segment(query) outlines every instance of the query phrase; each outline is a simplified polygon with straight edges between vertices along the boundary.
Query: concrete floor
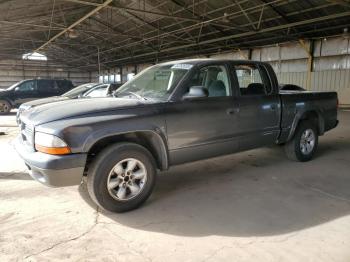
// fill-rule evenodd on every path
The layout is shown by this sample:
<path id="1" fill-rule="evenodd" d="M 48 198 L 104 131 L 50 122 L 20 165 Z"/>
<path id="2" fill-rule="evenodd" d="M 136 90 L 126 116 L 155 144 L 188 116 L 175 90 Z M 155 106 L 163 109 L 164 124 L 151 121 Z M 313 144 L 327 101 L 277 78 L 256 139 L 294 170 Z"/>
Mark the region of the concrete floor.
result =
<path id="1" fill-rule="evenodd" d="M 340 124 L 338 128 L 321 137 L 318 153 L 313 161 L 306 163 L 292 162 L 286 159 L 282 148 L 276 147 L 254 150 L 238 154 L 177 167 L 159 176 L 155 192 L 143 207 L 135 211 L 122 214 L 114 214 L 100 211 L 91 203 L 83 187 L 48 188 L 32 180 L 28 175 L 25 167 L 12 148 L 11 142 L 18 130 L 9 126 L 14 125 L 14 116 L 0 116 L 0 128 L 9 134 L 0 137 L 0 261 L 50 261 L 55 260 L 84 261 L 208 261 L 342 261 L 350 262 L 350 112 L 342 111 L 339 116 Z"/>

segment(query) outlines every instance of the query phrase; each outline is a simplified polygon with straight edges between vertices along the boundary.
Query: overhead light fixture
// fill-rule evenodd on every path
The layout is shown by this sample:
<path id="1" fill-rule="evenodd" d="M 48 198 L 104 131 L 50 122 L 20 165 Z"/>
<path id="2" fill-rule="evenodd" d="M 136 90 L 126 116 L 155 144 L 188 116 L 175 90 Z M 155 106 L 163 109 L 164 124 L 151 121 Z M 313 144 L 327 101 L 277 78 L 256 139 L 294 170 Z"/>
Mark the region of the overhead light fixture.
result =
<path id="1" fill-rule="evenodd" d="M 224 16 L 222 19 L 223 22 L 225 23 L 229 23 L 230 21 L 228 17 L 228 12 L 227 14 L 225 11 Z"/>
<path id="2" fill-rule="evenodd" d="M 344 28 L 343 30 L 343 34 L 341 35 L 345 38 L 343 39 L 349 39 L 349 35 L 348 28 Z"/>
<path id="3" fill-rule="evenodd" d="M 44 55 L 36 52 L 31 52 L 33 53 L 27 53 L 22 55 L 22 59 L 25 60 L 32 60 L 47 61 L 47 56 Z"/>
<path id="4" fill-rule="evenodd" d="M 325 38 L 324 36 L 323 41 L 326 42 L 327 40 L 326 36 Z"/>
<path id="5" fill-rule="evenodd" d="M 69 30 L 68 30 L 66 34 L 68 38 L 74 39 L 78 37 L 79 36 L 76 30 L 72 29 L 71 29 Z"/>

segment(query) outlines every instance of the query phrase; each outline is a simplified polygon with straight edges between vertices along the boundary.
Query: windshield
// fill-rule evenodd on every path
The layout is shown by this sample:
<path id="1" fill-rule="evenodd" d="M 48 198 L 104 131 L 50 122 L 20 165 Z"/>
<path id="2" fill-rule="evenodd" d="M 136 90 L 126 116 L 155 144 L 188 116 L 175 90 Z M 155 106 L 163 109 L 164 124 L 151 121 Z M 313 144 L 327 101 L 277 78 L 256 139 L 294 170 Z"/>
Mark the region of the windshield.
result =
<path id="1" fill-rule="evenodd" d="M 22 81 L 16 83 L 7 88 L 6 90 L 11 90 L 18 86 L 20 84 L 24 82 L 26 80 L 22 80 Z"/>
<path id="2" fill-rule="evenodd" d="M 99 84 L 93 83 L 87 83 L 89 84 L 84 84 L 74 88 L 67 92 L 62 95 L 63 96 L 70 98 L 72 98 L 76 97 L 80 94 Z"/>
<path id="3" fill-rule="evenodd" d="M 169 97 L 171 93 L 176 86 L 183 78 L 193 65 L 189 64 L 181 64 L 156 65 L 147 69 L 143 71 L 139 74 L 133 79 L 126 83 L 122 86 L 115 92 L 115 96 L 120 97 L 132 95 L 133 96 L 139 98 L 155 100 L 166 101 Z"/>

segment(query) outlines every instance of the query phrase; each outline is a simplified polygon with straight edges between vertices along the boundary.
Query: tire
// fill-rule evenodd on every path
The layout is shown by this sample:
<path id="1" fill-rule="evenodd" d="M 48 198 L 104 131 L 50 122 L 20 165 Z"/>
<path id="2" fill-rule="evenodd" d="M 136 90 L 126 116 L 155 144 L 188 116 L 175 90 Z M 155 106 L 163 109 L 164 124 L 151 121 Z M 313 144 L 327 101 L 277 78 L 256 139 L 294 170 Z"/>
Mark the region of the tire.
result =
<path id="1" fill-rule="evenodd" d="M 8 114 L 11 110 L 11 105 L 8 101 L 4 100 L 0 100 L 0 114 Z"/>
<path id="2" fill-rule="evenodd" d="M 151 194 L 155 184 L 156 178 L 156 173 L 155 160 L 149 151 L 140 145 L 132 143 L 119 143 L 108 147 L 99 153 L 89 167 L 87 177 L 87 186 L 88 192 L 93 201 L 100 207 L 106 210 L 119 213 L 129 211 L 135 209 L 145 202 Z"/>
<path id="3" fill-rule="evenodd" d="M 318 132 L 316 127 L 311 122 L 306 120 L 299 123 L 299 124 L 296 130 L 293 138 L 285 144 L 285 151 L 288 158 L 295 161 L 305 162 L 312 159 L 317 149 L 318 143 Z"/>

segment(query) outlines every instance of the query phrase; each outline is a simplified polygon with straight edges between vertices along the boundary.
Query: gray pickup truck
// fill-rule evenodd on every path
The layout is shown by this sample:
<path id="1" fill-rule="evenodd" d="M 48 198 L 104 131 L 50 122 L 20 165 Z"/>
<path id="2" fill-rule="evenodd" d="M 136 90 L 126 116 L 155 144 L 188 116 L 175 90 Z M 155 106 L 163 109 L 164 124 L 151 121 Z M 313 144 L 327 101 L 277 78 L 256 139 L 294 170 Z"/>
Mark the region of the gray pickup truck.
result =
<path id="1" fill-rule="evenodd" d="M 284 145 L 287 157 L 299 161 L 309 161 L 313 156 L 318 146 L 318 136 L 337 126 L 337 96 L 336 92 L 280 91 L 275 73 L 269 64 L 260 62 L 199 59 L 163 63 L 150 67 L 122 86 L 115 92 L 114 97 L 94 99 L 65 100 L 39 106 L 24 112 L 21 116 L 21 133 L 15 143 L 16 149 L 27 165 L 33 178 L 44 184 L 51 186 L 64 186 L 77 185 L 84 181 L 91 197 L 99 206 L 107 210 L 118 212 L 128 211 L 141 205 L 150 195 L 155 183 L 157 170 L 165 170 L 174 165 L 275 144 Z"/>

